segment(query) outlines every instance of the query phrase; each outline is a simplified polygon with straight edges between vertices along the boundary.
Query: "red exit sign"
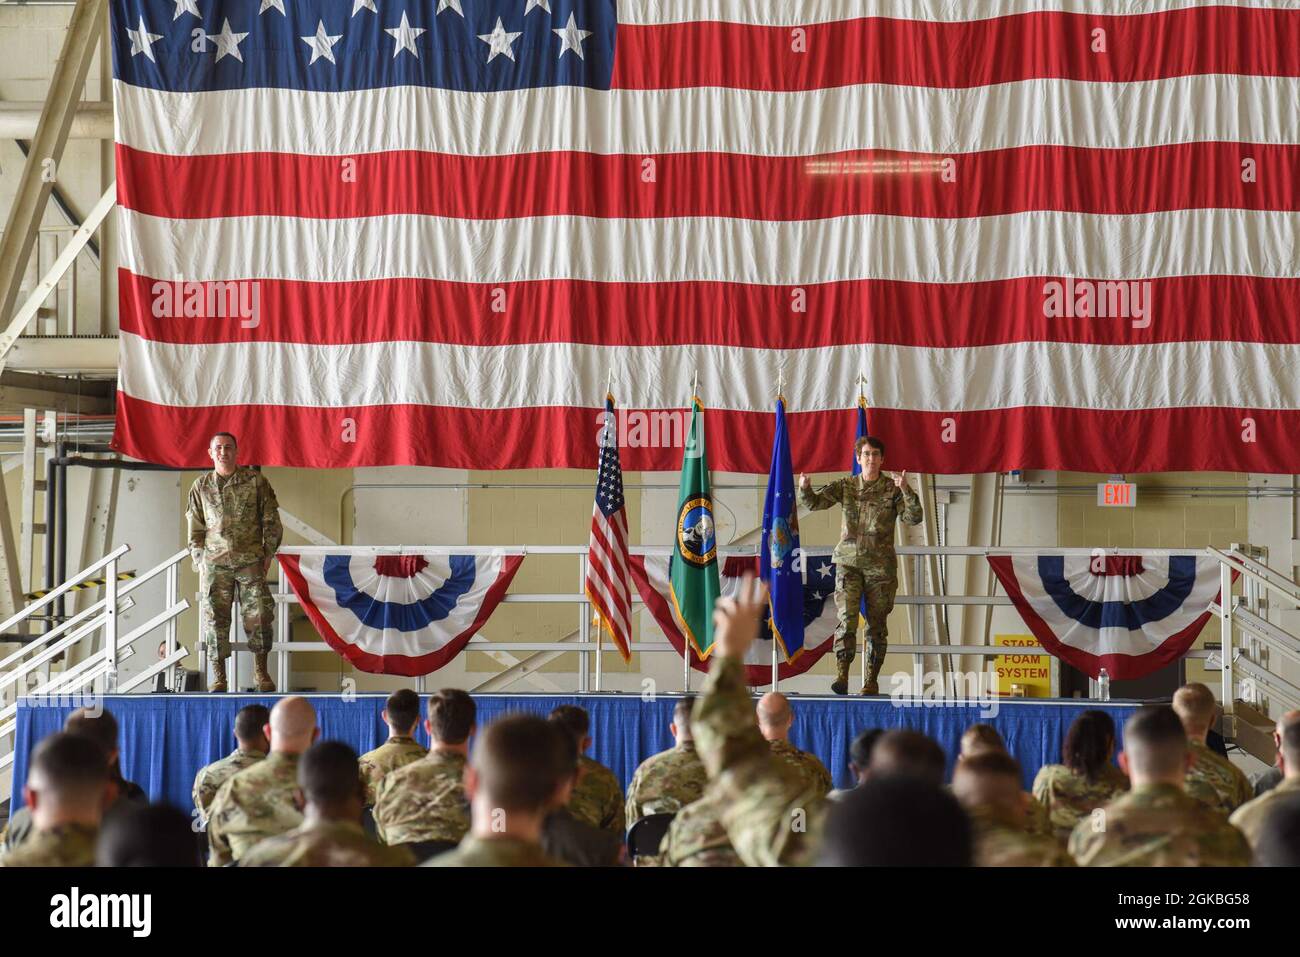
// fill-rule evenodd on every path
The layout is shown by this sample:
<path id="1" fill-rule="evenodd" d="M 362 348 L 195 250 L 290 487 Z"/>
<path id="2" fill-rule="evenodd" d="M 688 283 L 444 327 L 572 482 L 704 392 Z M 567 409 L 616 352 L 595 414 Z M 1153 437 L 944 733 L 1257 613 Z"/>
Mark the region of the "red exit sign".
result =
<path id="1" fill-rule="evenodd" d="M 1136 487 L 1135 483 L 1117 482 L 1104 482 L 1097 485 L 1097 506 L 1112 507 L 1136 507 Z"/>

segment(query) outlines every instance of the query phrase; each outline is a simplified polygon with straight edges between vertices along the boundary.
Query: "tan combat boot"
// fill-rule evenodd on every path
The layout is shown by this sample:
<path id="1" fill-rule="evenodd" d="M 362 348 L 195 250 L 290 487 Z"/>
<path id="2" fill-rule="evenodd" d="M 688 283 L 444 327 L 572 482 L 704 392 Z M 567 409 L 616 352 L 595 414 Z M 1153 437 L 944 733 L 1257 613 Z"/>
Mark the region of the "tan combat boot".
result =
<path id="1" fill-rule="evenodd" d="M 846 659 L 837 659 L 837 675 L 831 686 L 832 692 L 837 695 L 847 695 L 848 687 L 849 670 L 851 662 Z"/>
<path id="2" fill-rule="evenodd" d="M 878 681 L 879 667 L 873 664 L 869 664 L 868 673 L 861 690 L 859 694 L 868 696 L 879 695 L 879 690 Z"/>
<path id="3" fill-rule="evenodd" d="M 267 670 L 267 653 L 257 653 L 254 657 L 254 678 L 256 682 L 256 690 L 263 693 L 276 691 L 276 687 Z"/>
<path id="4" fill-rule="evenodd" d="M 208 689 L 211 693 L 221 693 L 228 691 L 228 686 L 225 663 L 224 659 L 217 659 L 212 662 L 214 678 Z"/>

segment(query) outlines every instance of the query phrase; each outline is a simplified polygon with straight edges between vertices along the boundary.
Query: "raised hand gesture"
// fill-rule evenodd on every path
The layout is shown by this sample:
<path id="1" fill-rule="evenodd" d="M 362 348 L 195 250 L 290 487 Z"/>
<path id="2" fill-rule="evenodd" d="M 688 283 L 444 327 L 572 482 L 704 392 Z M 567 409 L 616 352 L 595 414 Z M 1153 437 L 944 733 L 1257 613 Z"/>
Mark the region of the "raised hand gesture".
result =
<path id="1" fill-rule="evenodd" d="M 891 472 L 891 477 L 897 488 L 902 489 L 906 488 L 906 481 L 907 471 L 905 470 L 900 473 Z"/>

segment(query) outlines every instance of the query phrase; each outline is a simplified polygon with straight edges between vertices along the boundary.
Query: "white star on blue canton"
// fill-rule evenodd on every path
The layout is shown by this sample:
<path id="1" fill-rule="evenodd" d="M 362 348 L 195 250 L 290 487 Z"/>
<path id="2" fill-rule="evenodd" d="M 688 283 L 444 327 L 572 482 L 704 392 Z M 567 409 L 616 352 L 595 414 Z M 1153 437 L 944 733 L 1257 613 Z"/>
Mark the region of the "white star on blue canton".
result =
<path id="1" fill-rule="evenodd" d="M 217 45 L 217 51 L 215 61 L 219 62 L 224 56 L 229 55 L 243 63 L 243 58 L 238 46 L 241 41 L 248 37 L 248 33 L 235 33 L 231 31 L 229 20 L 225 18 L 221 34 L 206 34 L 207 39 Z"/>
<path id="2" fill-rule="evenodd" d="M 299 37 L 312 48 L 312 55 L 309 65 L 313 64 L 319 59 L 326 59 L 332 64 L 337 64 L 331 48 L 341 40 L 341 35 L 329 35 L 324 27 L 323 20 L 319 20 L 317 32 L 312 36 Z"/>
<path id="3" fill-rule="evenodd" d="M 143 52 L 147 58 L 156 63 L 157 62 L 151 48 L 153 42 L 162 38 L 162 35 L 156 35 L 148 32 L 141 14 L 137 30 L 127 29 L 128 36 L 131 42 L 130 57 Z"/>
<path id="4" fill-rule="evenodd" d="M 580 59 L 585 59 L 581 43 L 588 37 L 592 35 L 591 31 L 581 30 L 577 27 L 574 13 L 572 11 L 566 25 L 563 29 L 553 29 L 552 32 L 559 36 L 562 42 L 562 46 L 558 56 L 562 58 L 565 51 L 571 50 L 577 54 Z"/>
<path id="5" fill-rule="evenodd" d="M 832 576 L 831 563 L 824 563 L 819 569 L 819 573 L 823 578 Z"/>
<path id="6" fill-rule="evenodd" d="M 489 63 L 499 54 L 507 56 L 510 60 L 515 61 L 515 57 L 512 46 L 513 43 L 523 32 L 509 32 L 504 29 L 502 18 L 498 17 L 493 31 L 489 34 L 477 35 L 480 40 L 489 44 L 490 50 L 487 60 Z"/>
<path id="7" fill-rule="evenodd" d="M 174 21 L 185 13 L 189 13 L 197 18 L 201 17 L 196 5 L 195 0 L 172 0 L 175 4 Z"/>
<path id="8" fill-rule="evenodd" d="M 410 25 L 406 12 L 402 12 L 400 25 L 395 28 L 386 28 L 385 32 L 392 36 L 396 42 L 393 55 L 394 59 L 405 49 L 418 59 L 419 55 L 414 42 L 422 33 L 426 32 L 425 28 L 415 28 Z"/>

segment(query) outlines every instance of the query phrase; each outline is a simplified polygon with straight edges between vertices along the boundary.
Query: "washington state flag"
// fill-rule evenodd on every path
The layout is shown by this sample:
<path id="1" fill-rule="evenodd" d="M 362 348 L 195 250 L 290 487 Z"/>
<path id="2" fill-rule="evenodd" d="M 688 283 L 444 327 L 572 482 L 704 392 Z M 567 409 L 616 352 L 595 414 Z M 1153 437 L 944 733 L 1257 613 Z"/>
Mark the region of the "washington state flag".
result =
<path id="1" fill-rule="evenodd" d="M 717 554 L 717 546 L 705 445 L 703 405 L 698 397 L 693 397 L 692 417 L 684 453 L 681 473 L 674 549 L 670 566 L 670 593 L 674 614 L 688 639 L 702 658 L 707 658 L 713 646 L 713 614 L 715 602 L 721 593 Z"/>

